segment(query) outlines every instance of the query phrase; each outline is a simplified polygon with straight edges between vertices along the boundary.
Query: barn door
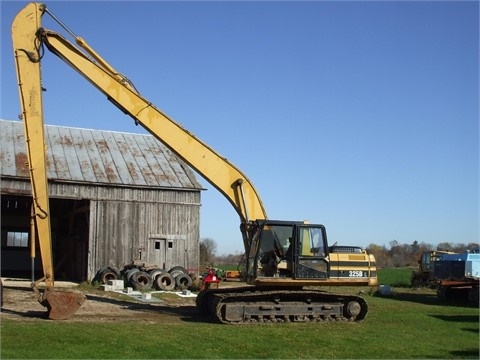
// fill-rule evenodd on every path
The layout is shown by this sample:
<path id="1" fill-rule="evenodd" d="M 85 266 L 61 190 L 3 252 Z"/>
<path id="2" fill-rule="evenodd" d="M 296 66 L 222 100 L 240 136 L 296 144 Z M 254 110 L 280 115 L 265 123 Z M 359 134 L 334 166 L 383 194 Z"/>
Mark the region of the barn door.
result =
<path id="1" fill-rule="evenodd" d="M 157 264 L 159 268 L 164 269 L 167 271 L 175 266 L 187 266 L 188 262 L 187 256 L 188 256 L 185 245 L 186 241 L 185 240 L 186 236 L 180 235 L 150 235 L 147 246 L 147 262 Z"/>
<path id="2" fill-rule="evenodd" d="M 168 270 L 168 266 L 167 262 L 168 256 L 167 252 L 168 246 L 166 238 L 158 237 L 150 237 L 148 242 L 147 257 L 147 262 L 157 264 L 159 268 L 163 269 Z"/>

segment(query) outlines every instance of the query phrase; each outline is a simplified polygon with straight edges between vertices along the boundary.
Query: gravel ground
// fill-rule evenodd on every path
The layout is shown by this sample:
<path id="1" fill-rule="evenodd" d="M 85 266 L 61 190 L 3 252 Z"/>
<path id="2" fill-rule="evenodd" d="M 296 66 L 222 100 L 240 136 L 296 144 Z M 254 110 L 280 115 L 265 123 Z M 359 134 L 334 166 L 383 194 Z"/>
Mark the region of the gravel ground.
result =
<path id="1" fill-rule="evenodd" d="M 210 321 L 199 314 L 195 306 L 195 297 L 181 297 L 178 292 L 165 293 L 152 295 L 152 300 L 142 300 L 141 296 L 130 296 L 109 291 L 98 290 L 90 287 L 86 290 L 74 283 L 55 281 L 55 288 L 59 291 L 80 291 L 88 298 L 75 315 L 64 321 L 75 322 L 83 322 L 88 321 L 95 322 L 118 321 L 155 322 Z M 3 288 L 3 305 L 1 310 L 0 319 L 9 319 L 21 321 L 49 321 L 46 316 L 46 309 L 37 300 L 30 286 L 30 282 L 25 280 L 2 278 Z"/>

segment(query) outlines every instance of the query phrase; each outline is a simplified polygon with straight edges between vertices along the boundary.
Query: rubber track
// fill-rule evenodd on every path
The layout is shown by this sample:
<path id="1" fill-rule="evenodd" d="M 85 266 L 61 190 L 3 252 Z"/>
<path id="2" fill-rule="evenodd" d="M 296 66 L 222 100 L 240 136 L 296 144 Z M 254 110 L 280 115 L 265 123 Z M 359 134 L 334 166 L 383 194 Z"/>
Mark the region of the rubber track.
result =
<path id="1" fill-rule="evenodd" d="M 261 290 L 250 287 L 208 290 L 208 294 L 204 294 L 197 306 L 203 306 L 203 311 L 207 311 L 221 323 L 232 324 L 287 322 L 296 322 L 352 321 L 361 321 L 367 316 L 368 306 L 364 299 L 357 296 L 332 294 L 315 290 Z M 357 310 L 358 314 L 354 316 L 349 314 L 348 305 L 353 303 Z M 226 314 L 228 306 L 237 317 L 233 320 Z"/>

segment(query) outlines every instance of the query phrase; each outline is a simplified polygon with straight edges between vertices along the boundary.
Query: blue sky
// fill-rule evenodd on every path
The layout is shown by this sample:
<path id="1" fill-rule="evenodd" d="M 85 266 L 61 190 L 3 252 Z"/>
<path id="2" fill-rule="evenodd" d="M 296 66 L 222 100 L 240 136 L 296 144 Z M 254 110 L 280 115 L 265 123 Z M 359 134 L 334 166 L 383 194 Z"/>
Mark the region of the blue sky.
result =
<path id="1" fill-rule="evenodd" d="M 385 1 L 233 2 L 49 1 L 46 6 L 74 32 L 82 37 L 112 65 L 130 79 L 144 96 L 240 168 L 255 185 L 272 220 L 305 220 L 326 225 L 330 243 L 366 246 L 372 243 L 386 246 L 392 239 L 402 243 L 479 242 L 479 5 L 478 1 Z M 42 63 L 43 73 L 45 120 L 48 124 L 127 132 L 144 132 L 113 106 L 95 89 L 48 51 Z M 238 217 L 227 201 L 202 179 L 207 190 L 202 194 L 201 237 L 216 240 L 219 254 L 241 252 L 242 248 Z M 19 107 L 9 28 L 14 16 L 27 2 L 1 1 L 1 118 L 16 120 Z M 46 28 L 64 32 L 46 15 L 43 24 Z"/>

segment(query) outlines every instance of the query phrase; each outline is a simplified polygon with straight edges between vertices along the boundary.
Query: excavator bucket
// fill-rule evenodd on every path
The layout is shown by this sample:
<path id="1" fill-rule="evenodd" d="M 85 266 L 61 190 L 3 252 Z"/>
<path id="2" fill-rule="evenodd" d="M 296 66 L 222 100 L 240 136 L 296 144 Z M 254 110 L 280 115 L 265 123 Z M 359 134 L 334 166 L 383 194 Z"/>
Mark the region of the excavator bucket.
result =
<path id="1" fill-rule="evenodd" d="M 74 315 L 84 303 L 86 299 L 85 295 L 77 292 L 57 291 L 53 289 L 46 289 L 43 294 L 39 300 L 40 303 L 48 309 L 48 318 L 54 320 L 62 320 L 67 319 Z"/>

